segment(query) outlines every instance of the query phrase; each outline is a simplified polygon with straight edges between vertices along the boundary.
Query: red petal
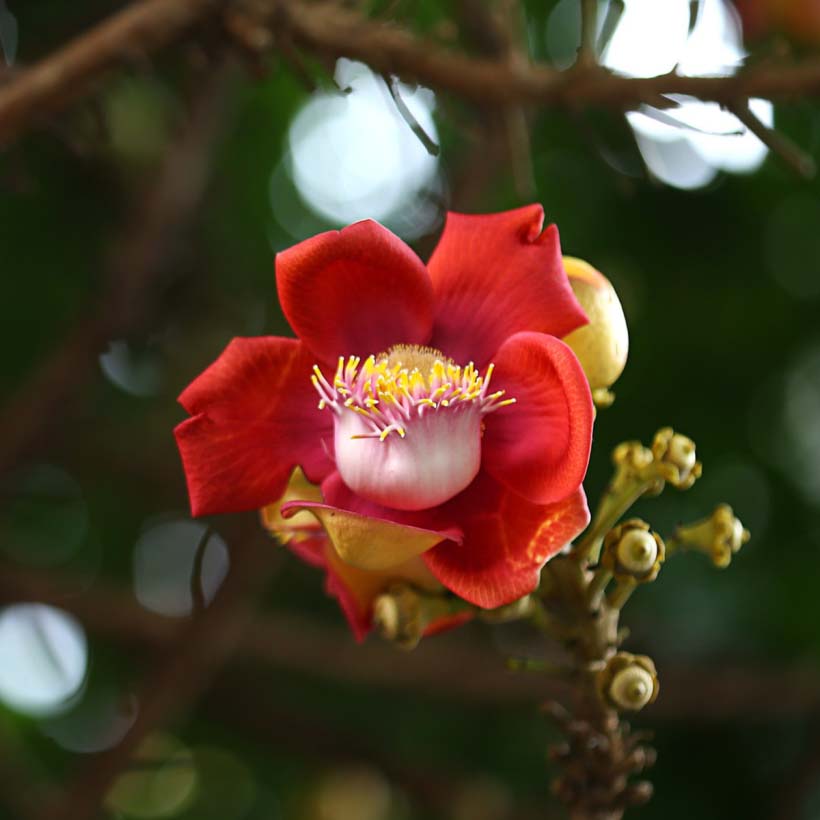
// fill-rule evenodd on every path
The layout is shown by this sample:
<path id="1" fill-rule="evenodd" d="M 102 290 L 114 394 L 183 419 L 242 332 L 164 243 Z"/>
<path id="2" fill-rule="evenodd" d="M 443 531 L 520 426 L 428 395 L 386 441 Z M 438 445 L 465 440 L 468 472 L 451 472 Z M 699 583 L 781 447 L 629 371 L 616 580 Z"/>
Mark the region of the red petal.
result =
<path id="1" fill-rule="evenodd" d="M 281 513 L 282 506 L 290 501 L 307 499 L 322 501 L 321 491 L 318 486 L 309 482 L 301 469 L 297 467 L 291 475 L 287 486 L 280 499 L 260 509 L 260 519 L 264 528 L 302 560 L 312 566 L 324 568 L 327 537 L 325 532 L 313 515 L 307 514 L 293 516 L 286 520 Z"/>
<path id="2" fill-rule="evenodd" d="M 509 335 L 524 330 L 543 332 L 562 337 L 586 322 L 587 318 L 574 296 L 563 267 L 557 228 L 553 224 L 542 233 L 543 209 L 539 204 L 491 215 L 467 215 L 449 212 L 442 236 L 428 264 L 436 305 L 432 344 L 461 364 L 472 360 L 481 368 Z"/>
<path id="3" fill-rule="evenodd" d="M 428 567 L 444 586 L 474 605 L 486 608 L 494 608 L 508 604 L 531 592 L 537 587 L 542 566 L 585 528 L 590 517 L 582 486 L 566 498 L 554 504 L 535 505 L 504 488 L 485 474 L 481 474 L 471 487 L 451 502 L 464 532 L 464 543 L 442 542 L 422 556 Z"/>
<path id="4" fill-rule="evenodd" d="M 343 613 L 357 642 L 363 641 L 372 628 L 372 600 L 357 596 L 338 572 L 331 568 L 330 564 L 326 562 L 325 592 L 330 596 L 336 598 Z M 328 556 L 332 559 L 336 556 L 332 546 L 328 546 Z"/>
<path id="5" fill-rule="evenodd" d="M 485 434 L 482 443 L 482 458 L 486 470 L 506 486 L 534 503 L 545 504 L 557 501 L 572 493 L 582 482 L 588 465 L 594 416 L 590 389 L 580 363 L 567 345 L 554 337 L 538 333 L 520 333 L 508 338 L 494 357 L 496 367 L 492 377 L 491 390 L 504 389 L 507 397 L 514 397 L 517 403 L 502 408 L 487 417 Z"/>
<path id="6" fill-rule="evenodd" d="M 474 617 L 474 613 L 471 611 L 441 617 L 428 624 L 424 630 L 423 637 L 431 637 L 451 630 L 471 621 Z"/>
<path id="7" fill-rule="evenodd" d="M 283 545 L 302 561 L 312 567 L 325 568 L 325 560 L 324 555 L 328 541 L 325 533 L 321 530 L 321 534 L 302 540 L 290 540 Z"/>
<path id="8" fill-rule="evenodd" d="M 295 332 L 320 360 L 334 363 L 339 356 L 377 354 L 398 343 L 426 343 L 429 337 L 432 324 L 432 287 L 425 267 L 413 251 L 392 233 L 374 221 L 368 220 L 356 223 L 342 230 L 322 233 L 278 254 L 276 258 L 277 285 L 282 309 Z"/>
<path id="9" fill-rule="evenodd" d="M 217 360 L 189 385 L 180 397 L 180 403 L 194 416 L 177 426 L 175 432 L 187 479 L 192 512 L 194 516 L 259 508 L 281 497 L 294 465 L 300 465 L 311 481 L 318 482 L 333 469 L 325 448 L 333 445 L 332 415 L 317 409 L 317 396 L 309 380 L 314 356 L 297 340 L 271 337 L 233 339 Z"/>

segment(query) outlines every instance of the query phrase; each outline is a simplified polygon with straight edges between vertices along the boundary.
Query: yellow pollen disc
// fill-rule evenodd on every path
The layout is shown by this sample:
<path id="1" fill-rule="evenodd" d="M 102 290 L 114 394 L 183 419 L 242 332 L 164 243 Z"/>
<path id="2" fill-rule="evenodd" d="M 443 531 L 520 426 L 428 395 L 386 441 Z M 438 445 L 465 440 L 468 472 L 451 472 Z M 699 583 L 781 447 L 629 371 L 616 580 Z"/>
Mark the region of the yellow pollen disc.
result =
<path id="1" fill-rule="evenodd" d="M 311 380 L 320 397 L 320 409 L 329 408 L 338 415 L 349 409 L 368 422 L 370 428 L 353 434 L 353 438 L 376 438 L 384 442 L 392 432 L 404 439 L 408 430 L 407 424 L 442 409 L 460 415 L 468 410 L 464 406 L 475 402 L 475 411 L 483 415 L 514 402 L 512 398 L 502 401 L 504 390 L 488 391 L 493 368 L 490 363 L 483 377 L 472 362 L 462 367 L 434 348 L 408 345 L 397 345 L 379 356 L 339 358 L 332 383 L 325 378 L 319 367 L 315 365 Z"/>
<path id="2" fill-rule="evenodd" d="M 452 360 L 447 357 L 440 351 L 434 348 L 426 346 L 399 344 L 392 347 L 386 353 L 375 357 L 377 361 L 386 360 L 389 367 L 393 367 L 397 365 L 401 368 L 422 373 L 429 373 L 435 369 L 438 363 L 442 369 L 448 364 L 453 364 Z"/>
<path id="3" fill-rule="evenodd" d="M 468 400 L 479 398 L 484 380 L 473 367 L 462 368 L 451 361 L 438 358 L 441 354 L 431 348 L 410 349 L 409 345 L 406 349 L 391 351 L 387 358 L 378 359 L 371 357 L 364 361 L 361 372 L 369 378 L 375 377 L 376 383 L 375 391 L 380 401 L 398 405 L 404 397 L 412 403 L 440 404 L 445 407 L 457 399 Z M 404 364 L 409 360 L 413 365 Z"/>

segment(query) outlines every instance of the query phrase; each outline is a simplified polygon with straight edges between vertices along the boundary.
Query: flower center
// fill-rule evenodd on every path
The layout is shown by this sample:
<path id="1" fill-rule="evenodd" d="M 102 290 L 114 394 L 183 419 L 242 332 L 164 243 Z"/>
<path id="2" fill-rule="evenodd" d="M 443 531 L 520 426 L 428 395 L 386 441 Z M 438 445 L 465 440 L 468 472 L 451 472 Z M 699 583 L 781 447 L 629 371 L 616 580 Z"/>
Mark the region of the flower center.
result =
<path id="1" fill-rule="evenodd" d="M 332 385 L 315 365 L 312 382 L 320 396 L 319 409 L 330 408 L 335 415 L 335 462 L 346 485 L 365 498 L 400 510 L 420 510 L 441 504 L 465 488 L 478 473 L 481 455 L 482 416 L 516 401 L 502 398 L 505 391 L 488 392 L 493 367 L 491 363 L 482 377 L 472 363 L 462 368 L 432 348 L 400 344 L 377 356 L 340 358 Z"/>

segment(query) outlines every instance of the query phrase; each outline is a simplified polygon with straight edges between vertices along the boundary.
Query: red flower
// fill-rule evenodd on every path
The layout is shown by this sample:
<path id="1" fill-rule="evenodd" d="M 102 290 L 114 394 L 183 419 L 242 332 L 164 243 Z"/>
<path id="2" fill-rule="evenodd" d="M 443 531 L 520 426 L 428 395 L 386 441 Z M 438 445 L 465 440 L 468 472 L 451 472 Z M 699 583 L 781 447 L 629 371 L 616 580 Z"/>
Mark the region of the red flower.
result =
<path id="1" fill-rule="evenodd" d="M 222 355 L 183 392 L 179 400 L 192 416 L 176 428 L 194 515 L 262 508 L 281 500 L 296 465 L 321 489 L 321 499 L 305 495 L 280 506 L 285 518 L 308 509 L 323 526 L 331 546 L 313 533 L 302 534 L 301 556 L 325 567 L 358 634 L 369 624 L 368 599 L 356 572 L 378 584 L 394 575 L 416 574 L 422 585 L 441 585 L 475 605 L 493 609 L 534 590 L 543 564 L 584 528 L 590 519 L 582 486 L 590 451 L 593 410 L 588 382 L 574 353 L 559 339 L 587 322 L 564 272 L 556 226 L 542 230 L 543 210 L 534 205 L 499 214 L 478 216 L 451 214 L 427 268 L 395 235 L 371 220 L 316 236 L 277 255 L 276 272 L 281 305 L 299 340 L 271 337 L 232 340 Z"/>

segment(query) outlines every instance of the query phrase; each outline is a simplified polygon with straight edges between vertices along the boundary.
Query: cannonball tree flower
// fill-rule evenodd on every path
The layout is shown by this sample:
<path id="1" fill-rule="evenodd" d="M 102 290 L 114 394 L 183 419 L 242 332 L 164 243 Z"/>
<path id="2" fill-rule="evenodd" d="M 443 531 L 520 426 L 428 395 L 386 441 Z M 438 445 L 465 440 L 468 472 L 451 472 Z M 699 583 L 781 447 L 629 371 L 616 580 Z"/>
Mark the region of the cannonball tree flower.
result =
<path id="1" fill-rule="evenodd" d="M 536 588 L 542 566 L 585 527 L 590 519 L 582 484 L 589 458 L 594 411 L 588 381 L 576 356 L 561 339 L 588 321 L 569 285 L 554 224 L 543 230 L 542 207 L 534 205 L 498 214 L 473 216 L 451 213 L 427 267 L 401 240 L 372 220 L 310 238 L 276 256 L 276 277 L 281 307 L 298 339 L 271 337 L 234 339 L 219 358 L 182 393 L 179 400 L 191 416 L 175 429 L 194 515 L 265 508 L 272 530 L 308 511 L 319 525 L 294 525 L 291 546 L 307 561 L 323 566 L 358 636 L 367 630 L 373 596 L 389 581 L 402 578 L 427 589 L 446 589 L 475 606 L 494 609 L 518 599 Z"/>

